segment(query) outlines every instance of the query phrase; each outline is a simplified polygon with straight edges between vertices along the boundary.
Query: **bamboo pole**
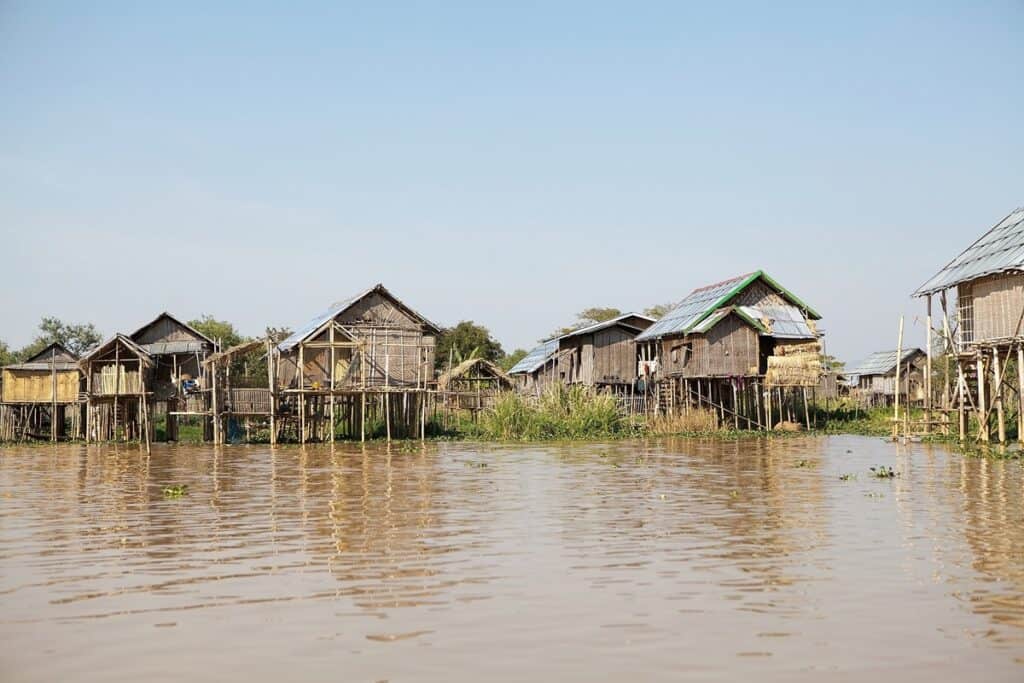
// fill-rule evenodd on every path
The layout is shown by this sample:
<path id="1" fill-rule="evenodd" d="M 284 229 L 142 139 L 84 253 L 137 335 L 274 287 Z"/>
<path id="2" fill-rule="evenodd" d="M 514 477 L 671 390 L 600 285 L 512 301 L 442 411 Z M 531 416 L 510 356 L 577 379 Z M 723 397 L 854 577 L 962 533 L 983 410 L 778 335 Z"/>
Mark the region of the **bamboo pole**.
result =
<path id="1" fill-rule="evenodd" d="M 986 395 L 986 385 L 987 381 L 985 372 L 983 352 L 980 349 L 977 354 L 976 367 L 977 365 L 977 385 L 978 391 L 977 412 L 979 427 L 979 439 L 986 443 L 990 441 Z"/>
<path id="2" fill-rule="evenodd" d="M 957 390 L 958 412 L 959 440 L 962 442 L 966 439 L 967 433 L 967 427 L 965 403 L 965 378 L 962 364 L 959 358 L 957 360 Z"/>
<path id="3" fill-rule="evenodd" d="M 276 412 L 277 406 L 275 398 L 275 392 L 274 350 L 273 341 L 268 337 L 266 344 L 267 350 L 267 368 L 270 409 L 270 442 L 271 446 L 276 445 L 277 438 L 276 419 Z"/>
<path id="4" fill-rule="evenodd" d="M 927 435 L 931 430 L 930 426 L 932 402 L 932 365 L 933 361 L 932 324 L 932 294 L 927 294 L 926 299 L 926 372 L 925 374 L 924 431 Z"/>
<path id="5" fill-rule="evenodd" d="M 300 443 L 305 445 L 306 439 L 305 401 L 304 372 L 304 346 L 301 342 L 299 345 L 298 363 L 299 385 L 300 394 L 299 392 Z"/>
<path id="6" fill-rule="evenodd" d="M 1018 396 L 1018 416 L 1017 420 L 1018 426 L 1018 441 L 1024 446 L 1024 344 L 1018 342 L 1017 353 L 1018 387 L 1019 391 Z"/>
<path id="7" fill-rule="evenodd" d="M 336 355 L 334 343 L 335 343 L 335 325 L 332 320 L 329 335 L 331 345 L 330 352 L 330 361 L 331 365 L 330 372 L 330 395 L 329 399 L 330 403 L 329 409 L 331 426 L 330 431 L 330 441 L 333 445 L 335 441 L 335 373 Z"/>
<path id="8" fill-rule="evenodd" d="M 993 349 L 993 375 L 992 398 L 996 412 L 997 422 L 997 433 L 1000 444 L 1005 444 L 1006 440 L 1006 431 L 1004 405 L 1003 375 L 1000 369 L 1000 359 L 998 349 Z"/>
<path id="9" fill-rule="evenodd" d="M 57 442 L 57 385 L 55 361 L 56 351 L 54 347 L 51 350 L 51 429 L 51 442 Z"/>
<path id="10" fill-rule="evenodd" d="M 898 433 L 900 416 L 899 410 L 900 404 L 901 378 L 902 354 L 902 350 L 904 331 L 904 318 L 901 314 L 899 325 L 898 340 L 896 358 L 896 369 L 894 399 L 893 440 L 898 437 Z"/>

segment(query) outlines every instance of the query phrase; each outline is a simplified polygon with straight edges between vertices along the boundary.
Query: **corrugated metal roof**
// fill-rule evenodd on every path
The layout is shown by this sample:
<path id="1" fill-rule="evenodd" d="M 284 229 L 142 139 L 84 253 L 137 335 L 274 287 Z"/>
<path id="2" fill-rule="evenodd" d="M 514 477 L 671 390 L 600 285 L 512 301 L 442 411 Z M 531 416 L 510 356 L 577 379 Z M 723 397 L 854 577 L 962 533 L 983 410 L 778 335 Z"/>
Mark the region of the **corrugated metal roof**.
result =
<path id="1" fill-rule="evenodd" d="M 437 334 L 441 329 L 435 324 L 407 306 L 400 300 L 392 294 L 381 284 L 377 285 L 347 299 L 334 303 L 331 307 L 308 322 L 280 343 L 277 348 L 282 352 L 290 350 L 314 332 L 325 323 L 371 293 L 378 292 L 390 299 L 412 316 L 418 319 Z"/>
<path id="2" fill-rule="evenodd" d="M 669 335 L 708 331 L 732 309 L 749 318 L 750 322 L 772 336 L 783 338 L 814 338 L 816 334 L 807 323 L 807 319 L 820 319 L 819 315 L 794 295 L 760 270 L 694 290 L 664 317 L 651 326 L 636 338 L 641 342 Z M 742 306 L 719 311 L 748 286 L 761 278 L 794 306 L 758 307 Z"/>
<path id="3" fill-rule="evenodd" d="M 508 375 L 526 373 L 532 373 L 538 369 L 558 351 L 558 339 L 554 339 L 543 343 L 533 349 L 523 358 L 508 371 Z"/>
<path id="4" fill-rule="evenodd" d="M 812 339 L 817 336 L 801 310 L 793 306 L 762 306 L 751 310 L 759 312 L 762 319 L 767 318 L 768 335 L 778 338 Z"/>
<path id="5" fill-rule="evenodd" d="M 645 321 L 653 323 L 655 319 L 645 315 L 636 313 L 626 313 L 607 321 L 594 324 L 569 332 L 556 339 L 564 339 L 584 334 L 588 334 L 618 325 L 622 325 L 638 331 L 642 329 L 641 327 L 624 322 L 628 318 L 639 318 Z"/>
<path id="6" fill-rule="evenodd" d="M 914 296 L 922 296 L 946 289 L 967 281 L 988 275 L 1009 271 L 1024 270 L 1024 207 L 1015 210 L 992 228 L 917 290 Z"/>
<path id="7" fill-rule="evenodd" d="M 164 355 L 194 353 L 200 353 L 211 346 L 208 342 L 192 340 L 190 341 L 180 341 L 158 342 L 147 344 L 140 344 L 139 346 L 151 355 Z"/>
<path id="8" fill-rule="evenodd" d="M 11 370 L 34 371 L 45 371 L 49 372 L 52 365 L 48 362 L 25 362 L 4 366 L 4 369 Z M 57 371 L 63 371 L 78 370 L 79 366 L 77 362 L 63 361 L 58 361 L 53 364 L 53 368 Z"/>
<path id="9" fill-rule="evenodd" d="M 696 289 L 687 296 L 671 311 L 638 336 L 637 341 L 659 338 L 666 335 L 687 332 L 707 315 L 722 305 L 739 289 L 748 281 L 752 281 L 756 273 L 752 273 Z"/>
<path id="10" fill-rule="evenodd" d="M 865 359 L 854 369 L 846 372 L 847 376 L 857 376 L 884 375 L 894 371 L 896 366 L 897 350 L 890 350 L 873 353 Z M 909 348 L 902 351 L 901 363 L 905 362 L 915 355 L 924 353 L 920 348 Z"/>

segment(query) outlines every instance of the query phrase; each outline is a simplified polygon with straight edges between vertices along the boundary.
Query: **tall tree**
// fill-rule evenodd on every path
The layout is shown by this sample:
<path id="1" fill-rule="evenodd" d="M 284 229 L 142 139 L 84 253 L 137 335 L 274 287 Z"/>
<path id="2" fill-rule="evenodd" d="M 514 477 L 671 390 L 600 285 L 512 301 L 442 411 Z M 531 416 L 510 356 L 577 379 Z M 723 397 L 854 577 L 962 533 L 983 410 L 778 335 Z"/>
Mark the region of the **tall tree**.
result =
<path id="1" fill-rule="evenodd" d="M 19 358 L 24 359 L 36 354 L 51 343 L 59 343 L 78 356 L 85 354 L 100 343 L 103 337 L 92 323 L 76 324 L 65 323 L 57 317 L 43 317 L 39 325 L 39 332 L 33 341 L 18 353 Z"/>
<path id="2" fill-rule="evenodd" d="M 456 326 L 444 329 L 437 340 L 435 364 L 438 369 L 446 369 L 451 359 L 455 365 L 471 358 L 483 358 L 492 362 L 496 362 L 503 358 L 505 354 L 500 343 L 493 339 L 488 329 L 471 321 L 461 321 Z"/>

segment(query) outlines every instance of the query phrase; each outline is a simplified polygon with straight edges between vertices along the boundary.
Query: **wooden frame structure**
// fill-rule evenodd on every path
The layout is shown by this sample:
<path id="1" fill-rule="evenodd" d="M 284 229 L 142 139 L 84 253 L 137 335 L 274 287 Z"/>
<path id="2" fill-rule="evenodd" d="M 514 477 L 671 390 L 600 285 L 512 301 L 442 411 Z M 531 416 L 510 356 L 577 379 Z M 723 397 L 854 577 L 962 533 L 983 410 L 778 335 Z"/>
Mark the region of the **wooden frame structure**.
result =
<path id="1" fill-rule="evenodd" d="M 152 394 L 147 387 L 147 375 L 153 364 L 152 357 L 127 336 L 117 334 L 83 357 L 79 364 L 86 380 L 86 441 L 143 441 L 148 449 L 150 441 L 150 419 L 149 398 Z"/>
<path id="2" fill-rule="evenodd" d="M 914 295 L 925 301 L 927 346 L 923 431 L 928 432 L 936 423 L 946 432 L 952 414 L 957 413 L 959 439 L 964 442 L 971 431 L 969 421 L 973 415 L 976 427 L 976 442 L 989 443 L 994 436 L 1002 444 L 1007 443 L 1007 424 L 1015 414 L 1018 427 L 1018 440 L 1024 445 L 1022 398 L 1024 394 L 1024 208 L 1018 208 L 1001 220 L 918 289 Z M 941 395 L 937 395 L 933 386 L 935 343 L 937 338 L 947 364 Z M 937 296 L 941 313 L 941 325 L 936 329 L 933 320 L 933 300 Z M 955 364 L 956 387 L 952 390 L 950 362 Z"/>

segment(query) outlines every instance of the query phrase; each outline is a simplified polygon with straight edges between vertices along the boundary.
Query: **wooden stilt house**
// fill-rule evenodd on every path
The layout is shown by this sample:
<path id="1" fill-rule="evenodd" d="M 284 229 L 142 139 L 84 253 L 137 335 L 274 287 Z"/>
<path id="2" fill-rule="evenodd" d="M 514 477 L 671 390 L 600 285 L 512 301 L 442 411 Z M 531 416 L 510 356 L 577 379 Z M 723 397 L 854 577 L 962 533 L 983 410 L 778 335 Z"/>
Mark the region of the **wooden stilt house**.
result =
<path id="1" fill-rule="evenodd" d="M 80 360 L 79 365 L 86 378 L 86 441 L 149 440 L 149 391 L 146 380 L 154 364 L 152 357 L 129 337 L 118 334 L 99 346 Z"/>
<path id="2" fill-rule="evenodd" d="M 637 337 L 642 375 L 648 377 L 656 392 L 657 410 L 684 412 L 698 407 L 716 412 L 723 423 L 739 428 L 766 428 L 781 422 L 808 422 L 807 393 L 818 385 L 822 371 L 820 335 L 816 324 L 821 315 L 761 270 L 693 290 L 671 311 Z"/>
<path id="3" fill-rule="evenodd" d="M 567 333 L 557 339 L 559 352 L 561 357 L 560 377 L 566 384 L 579 384 L 619 394 L 629 394 L 637 378 L 638 366 L 635 338 L 655 322 L 654 318 L 634 313 L 628 313 L 607 321 L 595 324 Z"/>
<path id="4" fill-rule="evenodd" d="M 276 346 L 275 367 L 276 385 L 285 419 L 280 426 L 295 425 L 300 440 L 332 438 L 340 430 L 350 436 L 365 437 L 367 419 L 382 416 L 388 436 L 422 433 L 426 416 L 424 402 L 425 392 L 434 386 L 435 345 L 440 328 L 402 302 L 382 285 L 378 285 L 333 305 Z M 339 402 L 343 420 L 340 425 L 337 420 Z"/>
<path id="5" fill-rule="evenodd" d="M 868 407 L 890 406 L 894 403 L 897 392 L 897 372 L 899 371 L 899 393 L 911 404 L 924 404 L 924 377 L 926 362 L 926 353 L 917 347 L 907 349 L 876 352 L 867 357 L 852 370 L 847 373 L 851 386 L 850 394 L 861 406 Z"/>
<path id="6" fill-rule="evenodd" d="M 23 362 L 5 366 L 0 377 L 0 441 L 30 438 L 45 438 L 54 441 L 65 438 L 80 438 L 82 431 L 82 403 L 83 377 L 79 369 L 78 360 L 64 345 L 53 343 Z"/>
<path id="7" fill-rule="evenodd" d="M 166 415 L 166 439 L 172 441 L 178 440 L 178 421 L 181 416 L 200 416 L 204 423 L 204 437 L 211 438 L 209 419 L 211 407 L 211 390 L 206 373 L 205 359 L 219 348 L 217 342 L 167 312 L 163 312 L 129 336 L 152 360 L 150 376 L 145 379 L 151 393 L 150 408 L 155 415 Z"/>
<path id="8" fill-rule="evenodd" d="M 958 412 L 960 439 L 966 439 L 969 430 L 968 417 L 974 415 L 979 441 L 990 442 L 994 428 L 1000 443 L 1007 440 L 1008 413 L 1015 409 L 1020 423 L 1020 396 L 1024 391 L 1024 210 L 1024 206 L 1011 212 L 944 267 L 914 293 L 926 301 L 927 338 L 925 428 L 934 423 L 930 416 L 937 407 L 943 416 Z M 931 388 L 934 340 L 937 334 L 945 343 L 945 357 L 955 364 L 955 371 L 941 373 L 946 377 L 938 407 L 933 404 L 938 393 Z M 933 324 L 933 299 L 938 296 L 942 316 L 941 325 Z M 1017 376 L 1011 376 L 1007 369 L 1015 364 Z M 1018 429 L 1018 437 L 1024 444 L 1024 430 Z M 949 379 L 952 375 L 956 386 L 952 387 Z"/>

